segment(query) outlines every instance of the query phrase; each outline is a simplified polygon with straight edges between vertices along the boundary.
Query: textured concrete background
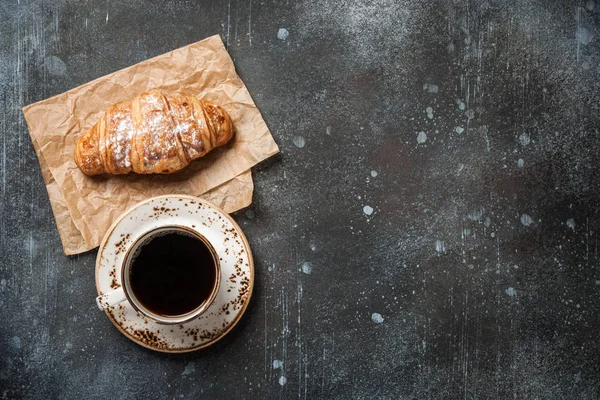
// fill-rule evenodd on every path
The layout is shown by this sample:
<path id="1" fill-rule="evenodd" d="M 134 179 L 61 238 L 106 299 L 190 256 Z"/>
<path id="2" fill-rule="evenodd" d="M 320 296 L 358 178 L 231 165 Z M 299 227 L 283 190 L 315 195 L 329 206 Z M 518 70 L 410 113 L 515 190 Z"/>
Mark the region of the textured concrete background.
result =
<path id="1" fill-rule="evenodd" d="M 0 4 L 1 169 L 0 294 L 0 398 L 8 398 L 376 398 L 495 398 L 596 399 L 600 397 L 600 273 L 598 239 L 600 232 L 600 4 L 597 0 L 441 1 L 179 1 L 175 2 L 3 0 Z M 256 185 L 254 205 L 234 215 L 247 234 L 256 258 L 256 287 L 252 303 L 238 327 L 223 340 L 207 350 L 185 355 L 155 354 L 128 341 L 94 305 L 94 251 L 78 257 L 63 257 L 45 188 L 20 108 L 121 68 L 219 32 L 283 152 L 254 169 Z"/>

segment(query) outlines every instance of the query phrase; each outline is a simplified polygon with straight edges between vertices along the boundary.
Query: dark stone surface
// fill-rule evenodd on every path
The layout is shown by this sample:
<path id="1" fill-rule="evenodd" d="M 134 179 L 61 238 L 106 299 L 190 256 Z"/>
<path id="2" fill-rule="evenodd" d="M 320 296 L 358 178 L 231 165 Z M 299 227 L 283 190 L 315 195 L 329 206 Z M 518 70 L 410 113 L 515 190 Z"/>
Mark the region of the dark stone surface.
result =
<path id="1" fill-rule="evenodd" d="M 597 0 L 567 1 L 371 1 L 239 2 L 44 1 L 6 0 L 0 4 L 1 165 L 0 272 L 0 398 L 387 398 L 550 398 L 595 399 L 600 397 L 600 274 L 598 239 L 600 232 L 600 4 Z M 242 322 L 226 338 L 207 350 L 179 356 L 156 353 L 129 342 L 94 305 L 94 252 L 74 257 L 63 256 L 45 188 L 20 108 L 126 66 L 220 32 L 282 151 L 253 170 L 256 188 L 253 206 L 234 215 L 246 232 L 256 258 L 256 286 L 252 302 Z M 280 27 L 288 31 L 286 40 L 277 37 Z"/>

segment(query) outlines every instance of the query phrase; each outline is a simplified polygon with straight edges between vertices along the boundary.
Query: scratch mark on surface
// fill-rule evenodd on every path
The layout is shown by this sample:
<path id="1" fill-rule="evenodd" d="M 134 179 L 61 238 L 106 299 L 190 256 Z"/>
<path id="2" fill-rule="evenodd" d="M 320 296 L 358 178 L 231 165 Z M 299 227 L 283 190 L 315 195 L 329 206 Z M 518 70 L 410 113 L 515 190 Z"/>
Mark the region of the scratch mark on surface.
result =
<path id="1" fill-rule="evenodd" d="M 304 357 L 304 399 L 308 398 L 307 397 L 308 381 L 308 356 L 305 352 Z"/>
<path id="2" fill-rule="evenodd" d="M 297 285 L 296 302 L 297 300 L 297 325 L 298 323 L 297 332 L 298 362 L 298 397 L 301 398 L 302 386 L 302 373 L 303 351 L 302 335 L 301 314 L 301 302 L 303 289 L 302 288 L 302 282 L 297 273 L 296 275 Z"/>
<path id="3" fill-rule="evenodd" d="M 231 7 L 231 0 L 229 0 L 228 3 L 227 25 L 227 29 L 226 42 L 227 48 L 229 51 L 230 43 L 230 31 L 231 23 L 230 25 Z"/>
<path id="4" fill-rule="evenodd" d="M 580 33 L 581 23 L 581 17 L 580 15 L 581 11 L 581 7 L 577 6 L 579 7 L 576 7 L 576 27 L 577 25 L 576 32 L 576 59 L 578 64 L 580 61 L 580 47 L 581 43 L 578 37 L 579 31 Z"/>
<path id="5" fill-rule="evenodd" d="M 280 298 L 281 302 L 282 320 L 282 328 L 281 332 L 282 338 L 282 362 L 283 362 L 281 370 L 280 383 L 282 386 L 285 385 L 286 381 L 285 375 L 286 371 L 287 359 L 287 351 L 289 331 L 289 320 L 288 297 L 283 286 L 281 289 L 281 294 Z M 283 377 L 283 384 L 282 382 Z"/>
<path id="6" fill-rule="evenodd" d="M 467 400 L 468 384 L 468 369 L 469 353 L 468 349 L 469 337 L 467 328 L 468 326 L 468 291 L 465 294 L 465 302 L 463 314 L 463 331 L 462 340 L 464 360 L 463 359 L 464 379 L 464 399 Z"/>
<path id="7" fill-rule="evenodd" d="M 29 260 L 29 268 L 31 274 L 33 270 L 33 256 L 34 248 L 33 231 L 30 231 L 29 234 L 28 244 Z"/>
<path id="8" fill-rule="evenodd" d="M 264 300 L 264 330 L 263 328 L 264 334 L 264 353 L 265 377 L 265 381 L 267 381 L 267 354 L 268 344 L 267 334 L 268 336 L 267 329 L 267 297 L 265 293 Z"/>
<path id="9" fill-rule="evenodd" d="M 482 132 L 486 143 L 486 147 L 488 154 L 490 151 L 490 143 L 488 135 L 488 131 L 486 126 L 483 126 L 481 129 Z"/>
<path id="10" fill-rule="evenodd" d="M 331 380 L 333 372 L 332 366 L 333 362 L 333 358 L 335 347 L 335 335 L 333 332 L 330 337 L 325 336 L 323 343 L 323 351 L 321 361 L 321 398 L 327 398 L 324 395 L 325 388 L 330 385 L 326 385 L 326 369 L 330 369 L 329 370 L 328 378 Z"/>
<path id="11" fill-rule="evenodd" d="M 2 173 L 3 189 L 3 193 L 6 193 L 6 134 L 2 134 L 3 139 L 2 160 Z M 5 121 L 3 118 L 3 130 L 5 133 Z"/>
<path id="12" fill-rule="evenodd" d="M 321 368 L 322 372 L 321 381 L 321 398 L 323 398 L 323 394 L 325 381 L 325 375 L 326 355 L 326 350 L 325 345 L 324 343 L 323 349 L 322 360 L 322 364 Z"/>
<path id="13" fill-rule="evenodd" d="M 237 15 L 237 9 L 235 10 L 236 12 L 234 18 L 235 19 L 234 30 L 234 42 L 237 47 L 239 45 L 238 36 L 238 32 Z M 234 60 L 235 62 L 235 57 Z"/>
<path id="14" fill-rule="evenodd" d="M 585 233 L 586 241 L 586 264 L 589 268 L 589 237 L 591 233 L 589 227 L 589 219 L 590 218 L 586 217 L 586 235 Z"/>
<path id="15" fill-rule="evenodd" d="M 252 34 L 251 30 L 252 22 L 252 0 L 250 0 L 249 5 L 249 12 L 248 25 L 248 29 L 249 45 L 252 46 Z"/>
<path id="16" fill-rule="evenodd" d="M 499 235 L 496 235 L 497 254 L 496 273 L 497 274 L 501 273 L 500 272 L 500 265 L 501 263 L 500 254 Z"/>

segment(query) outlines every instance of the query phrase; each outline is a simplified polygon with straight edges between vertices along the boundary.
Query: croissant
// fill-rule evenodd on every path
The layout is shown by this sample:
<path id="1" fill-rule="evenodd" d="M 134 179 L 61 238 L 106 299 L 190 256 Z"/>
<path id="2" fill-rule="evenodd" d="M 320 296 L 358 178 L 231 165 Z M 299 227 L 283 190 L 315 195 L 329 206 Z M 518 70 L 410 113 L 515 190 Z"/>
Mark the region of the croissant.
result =
<path id="1" fill-rule="evenodd" d="M 136 173 L 141 174 L 166 174 L 178 171 L 189 165 L 191 161 L 228 142 L 233 137 L 233 128 L 230 116 L 220 107 L 208 101 L 201 101 L 192 96 L 176 95 L 168 95 L 155 91 L 149 91 L 141 94 L 130 100 L 117 103 L 110 107 L 96 124 L 79 138 L 75 151 L 75 161 L 82 172 L 87 175 Z"/>

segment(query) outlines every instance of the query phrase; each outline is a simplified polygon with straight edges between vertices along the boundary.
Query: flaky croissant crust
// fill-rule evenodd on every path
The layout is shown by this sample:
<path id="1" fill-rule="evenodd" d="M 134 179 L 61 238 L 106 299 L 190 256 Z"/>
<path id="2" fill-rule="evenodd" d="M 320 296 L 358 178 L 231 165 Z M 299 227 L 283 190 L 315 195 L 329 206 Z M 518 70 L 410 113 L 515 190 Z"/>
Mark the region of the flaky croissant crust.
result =
<path id="1" fill-rule="evenodd" d="M 176 95 L 167 95 L 157 91 L 149 91 L 141 94 L 131 100 L 120 102 L 110 107 L 96 124 L 79 138 L 75 151 L 75 162 L 85 175 L 116 174 L 127 174 L 131 172 L 142 174 L 166 174 L 175 172 L 189 165 L 191 161 L 228 142 L 233 137 L 233 127 L 230 116 L 220 107 L 208 101 L 201 101 L 192 96 Z"/>

